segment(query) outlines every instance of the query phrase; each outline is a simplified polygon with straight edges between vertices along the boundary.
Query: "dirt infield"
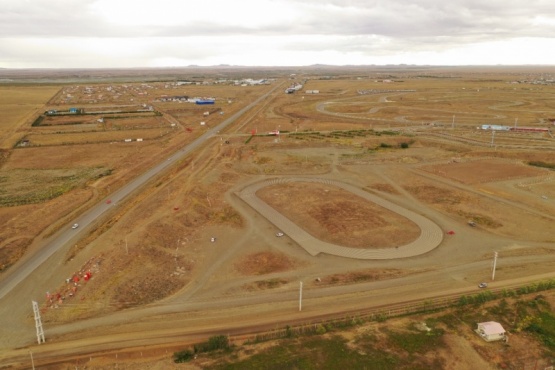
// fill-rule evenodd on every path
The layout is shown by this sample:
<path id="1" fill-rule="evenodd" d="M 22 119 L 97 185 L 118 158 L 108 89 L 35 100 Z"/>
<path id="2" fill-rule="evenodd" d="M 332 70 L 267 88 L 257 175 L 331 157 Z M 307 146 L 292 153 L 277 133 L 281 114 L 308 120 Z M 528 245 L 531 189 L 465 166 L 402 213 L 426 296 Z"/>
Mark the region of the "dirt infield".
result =
<path id="1" fill-rule="evenodd" d="M 314 178 L 278 178 L 256 183 L 247 187 L 238 193 L 241 198 L 294 240 L 313 256 L 322 253 L 351 258 L 368 259 L 387 259 L 408 257 L 425 253 L 437 247 L 443 239 L 443 232 L 437 224 L 422 216 L 362 190 L 351 185 L 337 181 Z M 334 186 L 348 191 L 365 200 L 372 202 L 413 222 L 421 230 L 418 238 L 409 243 L 391 248 L 381 248 L 369 249 L 353 248 L 321 241 L 296 224 L 271 206 L 256 195 L 259 190 L 269 185 L 299 181 L 321 183 Z"/>
<path id="2" fill-rule="evenodd" d="M 319 239 L 330 243 L 355 248 L 393 248 L 410 242 L 418 237 L 420 231 L 416 225 L 407 219 L 384 208 L 360 198 L 345 190 L 324 184 L 312 183 L 293 182 L 265 187 L 257 192 L 257 196 L 297 224 L 302 226 L 309 233 Z"/>

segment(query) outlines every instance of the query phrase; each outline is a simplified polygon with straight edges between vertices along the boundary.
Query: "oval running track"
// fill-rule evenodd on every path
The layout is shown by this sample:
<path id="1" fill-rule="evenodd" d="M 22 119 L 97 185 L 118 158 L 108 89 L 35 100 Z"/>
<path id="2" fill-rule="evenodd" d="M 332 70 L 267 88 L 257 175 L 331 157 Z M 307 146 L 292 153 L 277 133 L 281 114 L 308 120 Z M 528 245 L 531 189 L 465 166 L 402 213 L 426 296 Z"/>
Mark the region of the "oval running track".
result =
<path id="1" fill-rule="evenodd" d="M 239 197 L 307 251 L 310 255 L 315 256 L 321 253 L 337 256 L 358 259 L 391 259 L 412 257 L 426 253 L 436 248 L 443 241 L 443 231 L 436 223 L 423 216 L 349 184 L 338 181 L 319 178 L 290 178 L 280 177 L 257 182 L 246 187 L 236 193 Z M 255 193 L 263 187 L 289 182 L 315 182 L 342 188 L 360 197 L 398 214 L 414 222 L 421 230 L 420 236 L 410 243 L 393 248 L 369 249 L 351 248 L 324 242 L 314 237 L 261 199 Z"/>

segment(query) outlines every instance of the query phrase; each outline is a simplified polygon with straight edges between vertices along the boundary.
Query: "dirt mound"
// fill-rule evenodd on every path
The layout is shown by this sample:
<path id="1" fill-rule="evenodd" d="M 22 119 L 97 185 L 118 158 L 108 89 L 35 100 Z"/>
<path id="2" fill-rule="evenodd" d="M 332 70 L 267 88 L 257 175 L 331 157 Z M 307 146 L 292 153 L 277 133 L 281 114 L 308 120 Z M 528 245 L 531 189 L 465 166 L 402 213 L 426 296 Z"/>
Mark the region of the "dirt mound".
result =
<path id="1" fill-rule="evenodd" d="M 271 252 L 261 252 L 249 255 L 244 257 L 239 261 L 235 263 L 236 270 L 245 275 L 263 275 L 272 273 L 285 271 L 293 269 L 296 265 L 295 261 L 294 261 L 284 254 Z"/>

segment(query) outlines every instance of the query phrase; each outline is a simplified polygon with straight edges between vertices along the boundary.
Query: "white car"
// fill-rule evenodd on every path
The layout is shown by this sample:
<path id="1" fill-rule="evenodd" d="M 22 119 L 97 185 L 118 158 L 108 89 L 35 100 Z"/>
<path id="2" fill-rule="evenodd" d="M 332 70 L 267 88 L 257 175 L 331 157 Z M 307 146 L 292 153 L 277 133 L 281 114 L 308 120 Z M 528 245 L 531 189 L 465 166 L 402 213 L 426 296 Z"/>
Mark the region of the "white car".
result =
<path id="1" fill-rule="evenodd" d="M 284 233 L 282 232 L 277 232 L 276 235 L 276 237 L 280 237 L 284 236 Z"/>
<path id="2" fill-rule="evenodd" d="M 485 282 L 483 282 L 478 285 L 480 289 L 481 288 L 485 288 L 489 285 Z"/>
<path id="3" fill-rule="evenodd" d="M 72 229 L 77 229 L 79 226 L 80 225 L 76 223 L 72 225 Z"/>

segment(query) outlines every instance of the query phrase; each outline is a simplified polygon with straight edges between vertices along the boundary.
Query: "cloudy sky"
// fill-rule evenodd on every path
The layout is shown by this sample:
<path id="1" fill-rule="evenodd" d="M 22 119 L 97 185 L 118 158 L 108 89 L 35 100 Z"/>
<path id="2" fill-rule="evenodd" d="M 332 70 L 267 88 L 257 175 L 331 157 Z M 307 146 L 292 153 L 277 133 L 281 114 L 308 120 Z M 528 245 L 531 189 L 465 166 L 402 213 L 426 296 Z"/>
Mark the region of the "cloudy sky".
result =
<path id="1" fill-rule="evenodd" d="M 0 68 L 44 68 L 145 67 L 228 64 L 254 66 L 295 66 L 315 64 L 347 65 L 380 64 L 482 65 L 497 64 L 555 64 L 555 8 L 553 0 L 246 0 L 134 0 L 0 0 Z"/>

